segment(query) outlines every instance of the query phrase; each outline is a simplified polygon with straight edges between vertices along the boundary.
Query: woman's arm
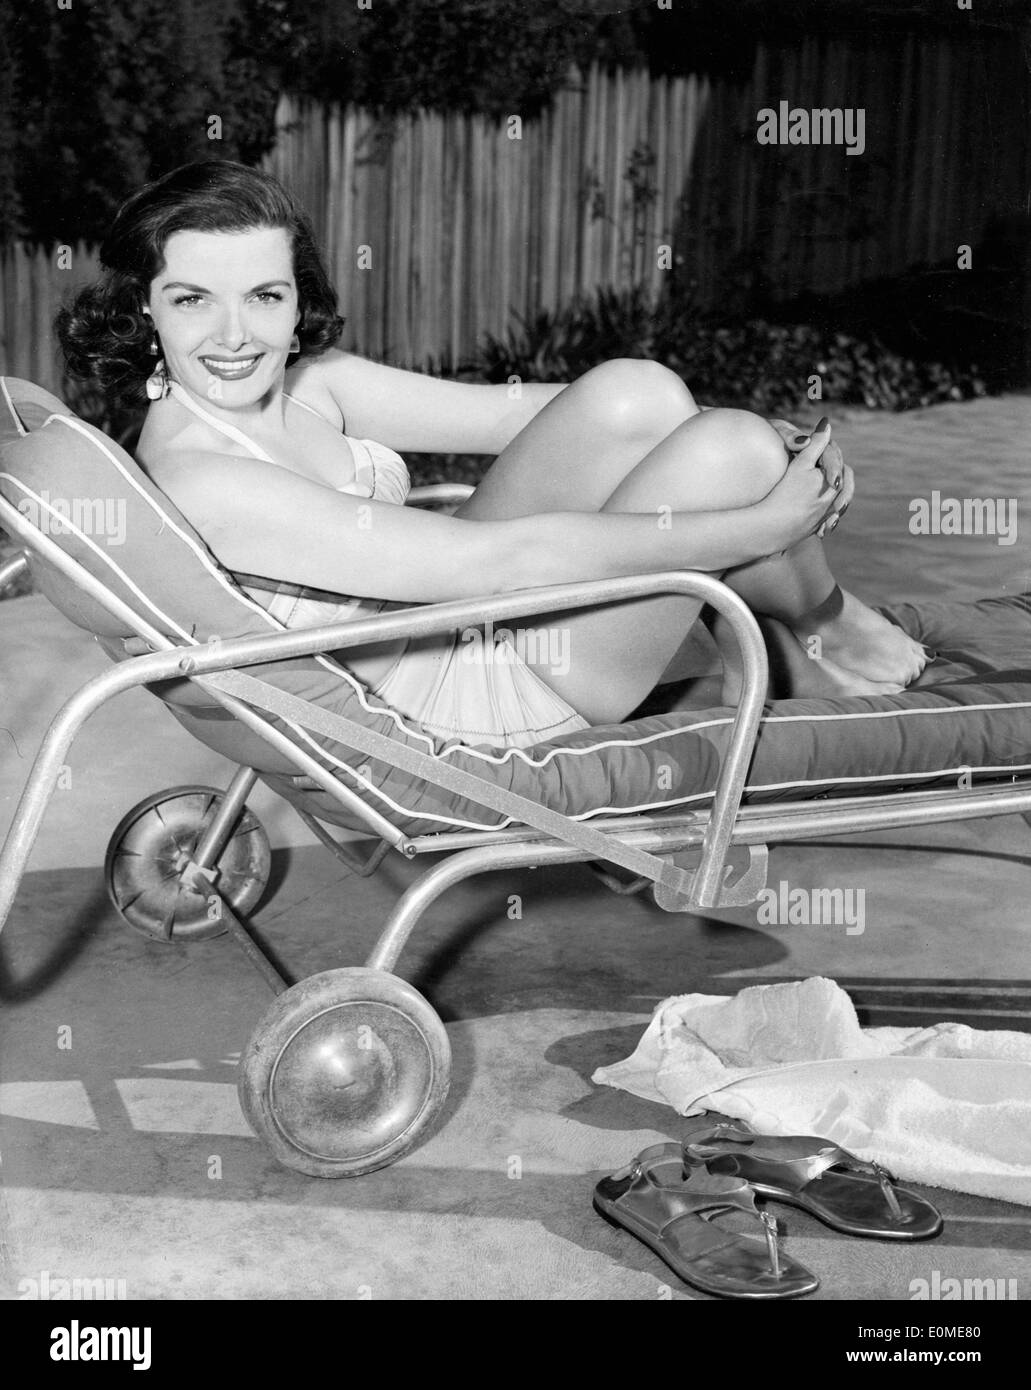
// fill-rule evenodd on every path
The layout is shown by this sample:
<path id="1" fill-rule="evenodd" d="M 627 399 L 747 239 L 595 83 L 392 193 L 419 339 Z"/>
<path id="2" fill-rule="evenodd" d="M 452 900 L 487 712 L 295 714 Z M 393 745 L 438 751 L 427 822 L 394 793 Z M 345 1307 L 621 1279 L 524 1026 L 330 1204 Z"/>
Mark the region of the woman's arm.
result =
<path id="1" fill-rule="evenodd" d="M 418 603 L 460 599 L 558 583 L 678 569 L 720 571 L 777 551 L 813 532 L 834 501 L 811 459 L 791 464 L 777 487 L 757 505 L 732 510 L 673 514 L 668 526 L 656 514 L 563 512 L 531 515 L 502 521 L 472 521 L 358 498 L 334 491 L 272 464 L 205 455 L 179 461 L 175 473 L 166 473 L 162 484 L 225 568 L 354 596 Z"/>
<path id="2" fill-rule="evenodd" d="M 302 362 L 288 374 L 288 390 L 327 415 L 331 406 L 349 435 L 371 438 L 398 451 L 485 454 L 499 454 L 538 412 L 565 387 L 559 384 L 520 383 L 516 386 L 459 383 L 379 364 L 333 349 L 317 359 Z"/>

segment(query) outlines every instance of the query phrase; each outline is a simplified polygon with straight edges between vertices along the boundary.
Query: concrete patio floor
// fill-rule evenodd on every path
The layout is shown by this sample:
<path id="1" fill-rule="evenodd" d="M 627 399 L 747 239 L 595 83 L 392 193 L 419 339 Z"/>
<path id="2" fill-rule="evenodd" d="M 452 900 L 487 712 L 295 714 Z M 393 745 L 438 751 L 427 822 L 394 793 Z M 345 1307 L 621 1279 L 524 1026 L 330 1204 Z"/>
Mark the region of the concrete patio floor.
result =
<path id="1" fill-rule="evenodd" d="M 590 1210 L 593 1182 L 648 1143 L 684 1130 L 673 1111 L 591 1084 L 593 1068 L 630 1054 L 657 1000 L 690 990 L 729 995 L 751 983 L 830 975 L 851 992 L 864 1023 L 915 1024 L 955 1018 L 980 1027 L 1031 1029 L 1031 968 L 1028 961 L 1031 830 L 1020 817 L 771 848 L 770 880 L 866 889 L 866 929 L 758 926 L 754 906 L 705 917 L 663 915 L 648 899 L 613 897 L 583 868 L 499 874 L 462 885 L 431 910 L 399 966 L 449 1022 L 457 1069 L 444 1123 L 424 1147 L 389 1169 L 354 1182 L 321 1182 L 282 1171 L 248 1129 L 235 1103 L 235 1063 L 270 996 L 226 940 L 162 947 L 128 931 L 105 899 L 100 867 L 113 825 L 141 797 L 174 784 L 225 785 L 231 767 L 188 737 L 156 700 L 139 693 L 120 697 L 94 717 L 71 752 L 69 785 L 56 793 L 0 948 L 0 1113 L 3 1117 L 0 1295 L 17 1298 L 45 1270 L 55 1277 L 124 1279 L 128 1298 L 656 1298 L 666 1268 L 638 1243 L 607 1228 Z M 1009 498 L 1031 509 L 1031 398 L 1018 396 L 891 415 L 847 412 L 836 430 L 860 483 L 855 504 L 828 546 L 839 579 L 871 603 L 1031 590 L 1027 544 L 998 545 L 994 536 L 911 536 L 909 502 L 930 495 Z M 319 846 L 289 808 L 262 789 L 250 802 L 274 844 L 273 887 L 254 923 L 294 977 L 363 960 L 395 895 L 425 866 L 390 857 L 374 878 L 358 880 Z M 1006 1278 L 1031 1291 L 1031 1210 L 930 1189 L 947 1222 L 935 1244 L 903 1250 L 843 1239 L 799 1213 L 785 1222 L 792 1252 L 823 1278 L 817 1299 L 908 1299 L 918 1277 Z M 104 654 L 36 595 L 0 604 L 0 834 L 5 833 L 40 736 L 63 699 L 106 666 Z M 522 919 L 508 920 L 509 895 L 521 896 Z M 522 1180 L 510 1178 L 512 1156 L 520 1157 Z M 677 1285 L 672 1297 L 701 1297 Z"/>

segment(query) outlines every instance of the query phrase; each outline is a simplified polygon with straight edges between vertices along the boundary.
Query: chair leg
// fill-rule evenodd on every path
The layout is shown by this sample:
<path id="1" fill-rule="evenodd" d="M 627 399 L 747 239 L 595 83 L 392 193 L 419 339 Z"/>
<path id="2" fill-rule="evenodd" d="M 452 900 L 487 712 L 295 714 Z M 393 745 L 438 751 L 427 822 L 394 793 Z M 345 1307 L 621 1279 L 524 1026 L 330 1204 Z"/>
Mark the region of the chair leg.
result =
<path id="1" fill-rule="evenodd" d="M 372 849 L 364 858 L 356 851 L 349 848 L 347 844 L 336 840 L 322 825 L 317 819 L 308 812 L 295 805 L 294 808 L 300 818 L 316 837 L 338 860 L 359 877 L 367 877 L 376 871 L 388 851 L 393 847 L 385 840 L 375 841 Z"/>
<path id="2" fill-rule="evenodd" d="M 203 835 L 197 845 L 192 861 L 199 867 L 210 868 L 215 865 L 236 823 L 257 780 L 257 771 L 241 765 L 237 771 L 214 813 Z"/>

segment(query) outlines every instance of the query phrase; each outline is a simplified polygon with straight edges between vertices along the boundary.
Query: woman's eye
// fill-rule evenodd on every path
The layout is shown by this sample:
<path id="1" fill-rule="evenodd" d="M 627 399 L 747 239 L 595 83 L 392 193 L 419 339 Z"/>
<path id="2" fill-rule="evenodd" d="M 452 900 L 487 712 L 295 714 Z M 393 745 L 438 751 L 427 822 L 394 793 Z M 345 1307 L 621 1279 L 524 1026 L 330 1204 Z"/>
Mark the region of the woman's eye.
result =
<path id="1" fill-rule="evenodd" d="M 173 302 L 174 306 L 182 306 L 191 307 L 204 301 L 204 296 L 198 293 L 189 292 L 174 296 Z M 259 291 L 254 297 L 257 301 L 266 303 L 273 302 L 278 303 L 284 301 L 283 293 L 275 290 Z"/>

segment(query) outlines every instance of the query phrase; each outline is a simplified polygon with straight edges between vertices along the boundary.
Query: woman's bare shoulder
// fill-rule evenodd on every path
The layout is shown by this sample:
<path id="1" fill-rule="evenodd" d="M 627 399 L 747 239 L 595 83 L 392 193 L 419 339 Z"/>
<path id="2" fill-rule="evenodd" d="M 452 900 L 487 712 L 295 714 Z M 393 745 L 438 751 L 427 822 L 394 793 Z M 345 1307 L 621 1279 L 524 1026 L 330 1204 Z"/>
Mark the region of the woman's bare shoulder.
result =
<path id="1" fill-rule="evenodd" d="M 272 475 L 281 472 L 260 460 L 229 454 L 211 446 L 200 431 L 187 424 L 171 438 L 148 441 L 142 438 L 136 452 L 136 460 L 148 478 L 192 524 L 200 529 L 205 523 L 224 522 L 232 516 L 245 470 L 254 487 L 267 487 Z"/>
<path id="2" fill-rule="evenodd" d="M 398 451 L 499 453 L 534 410 L 512 409 L 506 386 L 446 380 L 424 372 L 389 365 L 335 349 L 311 361 L 298 363 L 288 374 L 289 392 L 335 420 L 341 417 L 346 434 L 373 439 Z"/>
<path id="3" fill-rule="evenodd" d="M 155 484 L 164 489 L 166 481 L 171 484 L 185 477 L 196 478 L 203 475 L 205 459 L 216 455 L 201 422 L 192 420 L 171 427 L 148 416 L 135 449 L 135 460 Z"/>
<path id="4" fill-rule="evenodd" d="M 346 433 L 346 413 L 344 402 L 348 373 L 347 360 L 351 356 L 337 349 L 331 349 L 316 358 L 303 358 L 286 372 L 285 390 L 294 399 L 312 408 L 342 431 Z"/>

